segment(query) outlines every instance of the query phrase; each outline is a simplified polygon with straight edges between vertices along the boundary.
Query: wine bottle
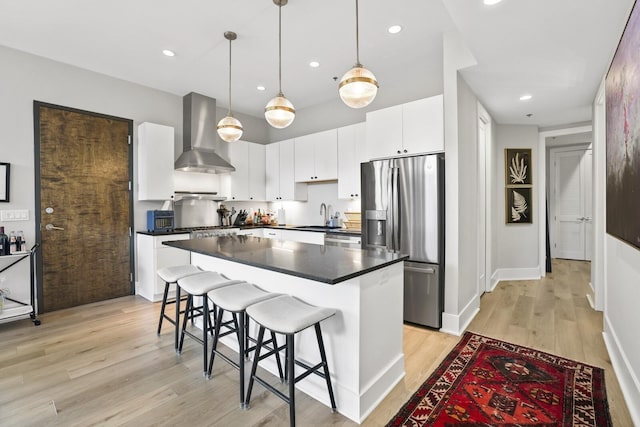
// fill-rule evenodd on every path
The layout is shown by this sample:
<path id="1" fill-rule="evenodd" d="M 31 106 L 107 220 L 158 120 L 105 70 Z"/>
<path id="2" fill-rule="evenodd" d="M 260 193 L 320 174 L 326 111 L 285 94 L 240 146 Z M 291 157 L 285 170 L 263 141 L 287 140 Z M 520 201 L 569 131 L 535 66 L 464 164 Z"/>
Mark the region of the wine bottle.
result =
<path id="1" fill-rule="evenodd" d="M 9 236 L 10 248 L 10 254 L 14 254 L 15 252 L 19 251 L 17 244 L 17 240 L 15 231 L 11 231 Z"/>
<path id="2" fill-rule="evenodd" d="M 0 226 L 0 255 L 9 255 L 10 253 L 10 244 L 8 236 L 5 234 L 4 230 L 4 226 Z"/>

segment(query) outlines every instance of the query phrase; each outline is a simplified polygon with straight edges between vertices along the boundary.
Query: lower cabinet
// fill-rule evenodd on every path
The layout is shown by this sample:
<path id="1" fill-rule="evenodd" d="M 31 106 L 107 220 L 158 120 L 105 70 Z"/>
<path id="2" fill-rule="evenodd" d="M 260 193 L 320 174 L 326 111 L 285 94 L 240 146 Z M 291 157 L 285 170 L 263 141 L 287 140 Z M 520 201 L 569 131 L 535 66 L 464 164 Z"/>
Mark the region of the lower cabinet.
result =
<path id="1" fill-rule="evenodd" d="M 324 245 L 324 238 L 325 234 L 320 232 L 308 231 L 286 230 L 281 230 L 281 235 L 280 239 L 290 241 L 320 245 Z"/>
<path id="2" fill-rule="evenodd" d="M 162 244 L 163 241 L 189 240 L 189 233 L 184 234 L 177 234 L 157 236 L 142 234 L 137 234 L 136 245 L 137 272 L 136 293 L 146 299 L 154 302 L 162 300 L 165 284 L 157 274 L 157 270 L 161 268 L 186 264 L 190 264 L 190 252 L 180 249 L 169 247 Z M 175 294 L 175 285 L 171 285 L 170 292 L 172 298 Z"/>

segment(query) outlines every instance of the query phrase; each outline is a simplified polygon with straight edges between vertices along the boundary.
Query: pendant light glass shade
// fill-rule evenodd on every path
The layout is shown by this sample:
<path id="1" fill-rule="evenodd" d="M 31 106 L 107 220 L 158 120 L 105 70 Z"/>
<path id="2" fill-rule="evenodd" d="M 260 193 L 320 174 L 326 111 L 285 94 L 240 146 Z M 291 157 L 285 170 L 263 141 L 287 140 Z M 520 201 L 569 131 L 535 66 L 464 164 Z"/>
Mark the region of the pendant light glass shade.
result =
<path id="1" fill-rule="evenodd" d="M 265 118 L 270 125 L 275 128 L 280 129 L 288 127 L 295 120 L 295 110 L 292 103 L 286 98 L 282 92 L 282 82 L 281 51 L 282 27 L 281 8 L 288 3 L 288 0 L 272 0 L 279 8 L 279 91 L 277 95 L 269 101 L 265 108 Z"/>
<path id="2" fill-rule="evenodd" d="M 344 103 L 351 108 L 363 108 L 370 104 L 376 97 L 379 85 L 373 73 L 360 64 L 359 51 L 359 15 L 358 0 L 356 0 L 356 65 L 343 76 L 339 84 L 339 94 Z"/>
<path id="3" fill-rule="evenodd" d="M 373 73 L 367 69 L 358 64 L 346 73 L 342 78 L 339 85 L 339 94 L 343 102 L 348 106 L 352 108 L 363 108 L 370 104 L 376 97 L 378 89 L 378 83 Z"/>
<path id="4" fill-rule="evenodd" d="M 217 132 L 221 139 L 227 142 L 233 142 L 238 141 L 241 137 L 243 133 L 243 128 L 241 122 L 233 116 L 229 114 L 219 121 L 217 125 Z"/>
<path id="5" fill-rule="evenodd" d="M 232 115 L 231 108 L 231 42 L 237 38 L 237 33 L 230 31 L 224 32 L 224 36 L 229 42 L 229 110 L 227 115 L 217 123 L 217 132 L 221 139 L 227 142 L 234 142 L 239 140 L 243 133 L 243 128 L 241 122 Z"/>
<path id="6" fill-rule="evenodd" d="M 271 99 L 265 108 L 265 117 L 268 123 L 274 128 L 281 129 L 288 127 L 295 119 L 295 110 L 291 102 L 281 93 Z"/>

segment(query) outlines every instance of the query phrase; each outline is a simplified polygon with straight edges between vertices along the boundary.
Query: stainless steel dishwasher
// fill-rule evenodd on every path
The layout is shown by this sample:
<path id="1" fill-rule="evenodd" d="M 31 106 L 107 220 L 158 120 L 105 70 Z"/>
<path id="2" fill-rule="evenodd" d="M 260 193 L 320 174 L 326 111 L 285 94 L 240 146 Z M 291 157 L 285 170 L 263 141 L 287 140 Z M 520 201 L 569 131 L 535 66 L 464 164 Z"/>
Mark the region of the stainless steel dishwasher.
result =
<path id="1" fill-rule="evenodd" d="M 325 237 L 324 241 L 325 245 L 328 245 L 344 247 L 360 249 L 361 247 L 361 236 L 355 235 L 335 233 L 325 233 Z"/>

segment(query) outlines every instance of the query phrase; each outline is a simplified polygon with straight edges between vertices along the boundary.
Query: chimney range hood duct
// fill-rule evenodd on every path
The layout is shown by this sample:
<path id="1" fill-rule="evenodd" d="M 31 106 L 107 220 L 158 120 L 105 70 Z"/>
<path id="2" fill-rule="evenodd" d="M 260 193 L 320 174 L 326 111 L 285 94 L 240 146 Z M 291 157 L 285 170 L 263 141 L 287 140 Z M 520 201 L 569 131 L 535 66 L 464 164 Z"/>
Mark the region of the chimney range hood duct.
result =
<path id="1" fill-rule="evenodd" d="M 175 162 L 175 169 L 180 171 L 210 173 L 219 173 L 234 172 L 235 168 L 216 153 L 214 149 L 217 142 L 216 99 L 192 92 L 183 97 L 183 152 Z"/>

